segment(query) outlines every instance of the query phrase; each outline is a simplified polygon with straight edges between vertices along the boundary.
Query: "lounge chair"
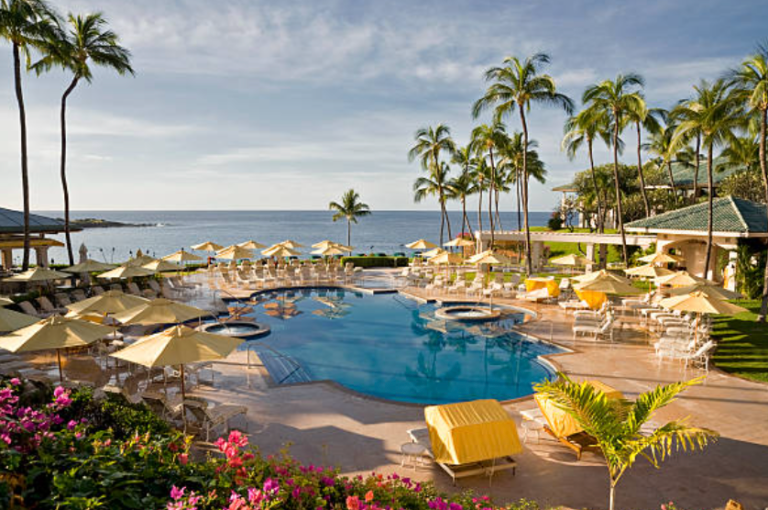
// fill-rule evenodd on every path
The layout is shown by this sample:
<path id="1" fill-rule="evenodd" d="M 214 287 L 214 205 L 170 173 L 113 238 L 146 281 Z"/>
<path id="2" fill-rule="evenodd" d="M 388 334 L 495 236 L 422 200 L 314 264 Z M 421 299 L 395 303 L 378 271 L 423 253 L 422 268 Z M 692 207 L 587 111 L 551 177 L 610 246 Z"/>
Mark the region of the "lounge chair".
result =
<path id="1" fill-rule="evenodd" d="M 520 295 L 517 297 L 527 301 L 536 302 L 540 302 L 545 301 L 550 299 L 549 290 L 545 287 L 540 288 Z"/>
<path id="2" fill-rule="evenodd" d="M 110 290 L 121 292 L 124 290 L 121 284 L 119 283 L 114 283 L 110 285 Z"/>
<path id="3" fill-rule="evenodd" d="M 101 295 L 105 293 L 105 291 L 103 287 L 99 285 L 91 287 L 91 291 L 92 295 L 96 296 L 97 295 Z"/>
<path id="4" fill-rule="evenodd" d="M 142 400 L 146 403 L 154 413 L 166 420 L 173 422 L 178 422 L 182 417 L 182 404 L 181 400 L 169 401 L 165 396 L 160 393 L 150 391 L 146 391 L 141 396 Z"/>
<path id="5" fill-rule="evenodd" d="M 128 293 L 137 296 L 143 296 L 143 295 L 137 284 L 134 282 L 129 282 L 127 285 L 127 289 Z"/>
<path id="6" fill-rule="evenodd" d="M 597 340 L 601 337 L 608 337 L 609 340 L 613 341 L 613 320 L 609 318 L 602 323 L 587 323 L 575 324 L 572 328 L 574 341 L 579 334 L 586 335 L 592 335 L 594 340 Z"/>
<path id="7" fill-rule="evenodd" d="M 63 293 L 58 293 L 54 295 L 56 302 L 60 307 L 66 307 L 72 304 L 72 302 L 70 298 L 67 294 Z"/>
<path id="8" fill-rule="evenodd" d="M 29 301 L 23 301 L 17 304 L 21 309 L 23 313 L 36 317 L 41 318 L 45 318 L 49 317 L 54 314 L 42 311 L 38 311 Z"/>
<path id="9" fill-rule="evenodd" d="M 600 452 L 601 451 L 596 439 L 584 432 L 574 419 L 563 410 L 540 394 L 536 394 L 534 398 L 542 413 L 546 422 L 544 430 L 555 439 L 575 452 L 577 461 L 581 459 L 583 452 L 588 451 Z"/>
<path id="10" fill-rule="evenodd" d="M 70 300 L 74 301 L 72 302 L 77 302 L 82 301 L 86 299 L 86 295 L 83 289 L 76 289 L 70 293 Z"/>
<path id="11" fill-rule="evenodd" d="M 200 432 L 205 431 L 205 441 L 209 441 L 211 432 L 221 425 L 226 425 L 226 433 L 230 432 L 230 427 L 229 423 L 231 419 L 241 415 L 245 418 L 248 409 L 244 406 L 226 403 L 217 405 L 213 407 L 208 407 L 206 403 L 196 400 L 188 399 L 184 401 L 184 407 L 192 414 L 196 421 L 196 425 L 200 427 Z M 246 425 L 247 432 L 247 420 L 244 420 Z"/>

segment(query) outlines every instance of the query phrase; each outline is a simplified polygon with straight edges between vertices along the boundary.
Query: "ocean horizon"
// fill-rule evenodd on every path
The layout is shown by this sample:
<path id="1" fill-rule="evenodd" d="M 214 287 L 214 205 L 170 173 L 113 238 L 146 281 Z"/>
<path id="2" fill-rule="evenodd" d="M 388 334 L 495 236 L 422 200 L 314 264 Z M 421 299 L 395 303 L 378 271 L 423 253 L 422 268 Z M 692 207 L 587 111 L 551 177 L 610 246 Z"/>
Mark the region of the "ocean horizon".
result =
<path id="1" fill-rule="evenodd" d="M 84 243 L 88 249 L 90 258 L 107 262 L 121 262 L 134 255 L 138 249 L 152 256 L 160 257 L 181 249 L 191 250 L 189 246 L 210 240 L 224 246 L 252 239 L 268 246 L 289 238 L 307 246 L 299 251 L 307 256 L 311 250 L 310 245 L 325 239 L 346 243 L 346 221 L 332 222 L 332 211 L 315 210 L 209 211 L 115 211 L 80 210 L 69 212 L 72 219 L 94 218 L 126 223 L 152 225 L 136 227 L 93 228 L 71 233 L 75 252 Z M 440 211 L 390 211 L 378 210 L 352 225 L 352 243 L 356 253 L 380 253 L 408 252 L 403 245 L 422 237 L 438 244 L 440 231 Z M 530 226 L 545 226 L 551 214 L 550 210 L 529 212 Z M 517 229 L 517 212 L 500 213 L 502 229 Z M 461 211 L 448 211 L 454 238 L 461 230 Z M 66 248 L 51 248 L 50 253 L 51 263 L 66 263 Z M 478 229 L 476 211 L 467 211 L 472 230 Z M 57 218 L 63 217 L 62 211 L 40 211 L 33 212 Z M 64 243 L 64 234 L 49 236 Z M 487 211 L 483 216 L 483 227 L 488 228 Z M 13 257 L 20 259 L 21 251 Z M 446 228 L 444 242 L 448 240 Z"/>

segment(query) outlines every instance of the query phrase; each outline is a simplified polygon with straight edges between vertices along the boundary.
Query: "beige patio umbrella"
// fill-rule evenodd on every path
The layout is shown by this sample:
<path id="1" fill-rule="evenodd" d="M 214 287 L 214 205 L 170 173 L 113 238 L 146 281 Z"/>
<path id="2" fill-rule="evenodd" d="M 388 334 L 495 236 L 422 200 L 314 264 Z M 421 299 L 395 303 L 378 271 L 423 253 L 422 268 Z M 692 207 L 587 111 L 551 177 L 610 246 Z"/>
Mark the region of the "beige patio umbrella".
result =
<path id="1" fill-rule="evenodd" d="M 215 257 L 221 259 L 231 260 L 250 259 L 254 257 L 253 251 L 252 250 L 235 245 L 231 245 L 215 253 Z"/>
<path id="2" fill-rule="evenodd" d="M 623 295 L 638 294 L 644 293 L 641 289 L 634 287 L 628 279 L 603 270 L 597 272 L 597 276 L 585 282 L 580 283 L 573 288 L 579 291 L 601 292 L 607 294 Z"/>
<path id="3" fill-rule="evenodd" d="M 443 252 L 429 259 L 428 263 L 438 265 L 447 265 L 458 264 L 462 263 L 464 259 L 461 255 L 449 252 Z"/>
<path id="4" fill-rule="evenodd" d="M 85 261 L 69 267 L 63 270 L 64 271 L 70 273 L 86 273 L 106 271 L 115 268 L 115 265 L 104 263 L 94 260 L 90 259 L 86 259 Z"/>
<path id="5" fill-rule="evenodd" d="M 14 304 L 14 301 L 11 299 L 5 296 L 0 296 L 0 307 L 1 307 Z"/>
<path id="6" fill-rule="evenodd" d="M 638 261 L 643 262 L 650 264 L 657 264 L 678 263 L 684 260 L 680 257 L 674 256 L 664 253 L 654 253 L 638 258 Z"/>
<path id="7" fill-rule="evenodd" d="M 421 256 L 425 258 L 432 258 L 445 252 L 447 251 L 439 247 L 435 248 L 422 253 Z"/>
<path id="8" fill-rule="evenodd" d="M 161 259 L 157 259 L 142 266 L 141 267 L 156 273 L 162 272 L 173 271 L 180 271 L 184 269 L 183 267 L 167 260 Z"/>
<path id="9" fill-rule="evenodd" d="M 110 271 L 108 271 L 97 276 L 98 278 L 105 279 L 118 279 L 150 276 L 154 274 L 154 271 L 139 266 L 132 265 L 128 266 L 121 266 Z"/>
<path id="10" fill-rule="evenodd" d="M 61 349 L 86 346 L 108 335 L 114 330 L 109 327 L 77 319 L 58 316 L 53 316 L 37 322 L 0 338 L 0 347 L 15 353 L 51 350 L 56 350 L 60 378 L 63 382 L 61 355 Z"/>
<path id="11" fill-rule="evenodd" d="M 740 306 L 729 303 L 720 299 L 708 296 L 703 292 L 699 291 L 693 293 L 680 296 L 676 296 L 664 299 L 659 302 L 660 305 L 668 309 L 689 312 L 712 314 L 723 314 L 734 315 L 738 313 L 748 312 L 748 310 Z"/>
<path id="12" fill-rule="evenodd" d="M 179 324 L 193 319 L 197 319 L 207 315 L 212 315 L 208 311 L 164 298 L 157 298 L 143 303 L 135 307 L 116 314 L 112 317 L 116 320 L 125 325 Z"/>
<path id="13" fill-rule="evenodd" d="M 674 271 L 661 267 L 650 264 L 648 264 L 624 270 L 627 275 L 637 276 L 649 278 L 656 278 L 674 274 Z"/>
<path id="14" fill-rule="evenodd" d="M 321 250 L 331 246 L 335 247 L 345 252 L 350 252 L 354 250 L 354 247 L 345 245 L 329 240 L 325 240 L 314 244 L 311 247 L 317 250 Z"/>
<path id="15" fill-rule="evenodd" d="M 261 252 L 267 256 L 272 256 L 280 258 L 284 257 L 297 256 L 301 253 L 287 246 L 279 244 L 271 247 Z"/>
<path id="16" fill-rule="evenodd" d="M 450 247 L 471 247 L 475 246 L 475 242 L 471 240 L 461 237 L 456 238 L 443 244 L 443 246 Z"/>
<path id="17" fill-rule="evenodd" d="M 144 337 L 134 344 L 110 355 L 113 357 L 148 367 L 180 365 L 182 401 L 185 397 L 184 365 L 189 363 L 220 360 L 225 358 L 242 343 L 242 339 L 198 331 L 182 325 L 176 325 L 156 334 Z"/>
<path id="18" fill-rule="evenodd" d="M 139 250 L 136 257 L 129 260 L 122 264 L 121 267 L 139 267 L 150 262 L 154 260 L 154 258 L 148 255 L 140 254 L 140 250 Z"/>
<path id="19" fill-rule="evenodd" d="M 578 267 L 590 265 L 594 264 L 594 262 L 588 258 L 582 256 L 577 254 L 569 254 L 564 256 L 549 260 L 552 264 L 565 266 Z"/>
<path id="20" fill-rule="evenodd" d="M 142 297 L 126 294 L 119 291 L 111 290 L 104 293 L 67 306 L 71 313 L 80 314 L 96 313 L 103 315 L 115 314 L 141 305 L 150 301 Z"/>
<path id="21" fill-rule="evenodd" d="M 207 241 L 190 247 L 194 250 L 212 252 L 218 251 L 224 248 L 223 246 L 218 244 L 211 241 Z"/>
<path id="22" fill-rule="evenodd" d="M 423 239 L 418 240 L 405 245 L 405 247 L 410 249 L 417 250 L 422 250 L 435 248 L 439 247 L 437 245 L 431 242 L 427 241 Z"/>
<path id="23" fill-rule="evenodd" d="M 692 275 L 686 271 L 679 271 L 669 275 L 656 278 L 654 282 L 658 285 L 683 286 L 689 286 L 698 283 L 707 283 L 709 280 L 696 276 Z"/>
<path id="24" fill-rule="evenodd" d="M 329 245 L 324 248 L 320 248 L 310 252 L 314 255 L 318 255 L 326 257 L 331 256 L 336 256 L 343 255 L 348 252 L 342 248 L 334 245 Z"/>
<path id="25" fill-rule="evenodd" d="M 22 313 L 10 310 L 0 307 L 0 333 L 3 333 L 17 330 L 33 324 L 38 321 L 38 318 Z"/>
<path id="26" fill-rule="evenodd" d="M 166 256 L 162 257 L 162 260 L 179 263 L 183 263 L 203 260 L 203 258 L 199 256 L 186 251 L 182 249 Z"/>
<path id="27" fill-rule="evenodd" d="M 44 282 L 53 280 L 71 278 L 70 274 L 61 272 L 38 266 L 34 268 L 4 279 L 1 281 L 8 282 Z"/>
<path id="28" fill-rule="evenodd" d="M 602 273 L 599 271 L 594 271 L 592 272 L 583 274 L 570 277 L 571 280 L 577 282 L 584 283 L 597 277 Z"/>
<path id="29" fill-rule="evenodd" d="M 513 262 L 506 255 L 490 250 L 486 250 L 473 256 L 468 259 L 469 263 L 477 265 L 485 264 L 498 265 L 507 265 Z"/>
<path id="30" fill-rule="evenodd" d="M 667 292 L 672 296 L 676 296 L 700 292 L 712 298 L 727 300 L 744 298 L 742 294 L 724 288 L 710 283 L 701 283 L 701 282 L 689 286 L 670 289 Z"/>
<path id="31" fill-rule="evenodd" d="M 267 246 L 254 240 L 249 240 L 242 243 L 239 243 L 238 246 L 248 249 L 255 250 L 266 248 Z"/>
<path id="32" fill-rule="evenodd" d="M 281 242 L 274 245 L 272 246 L 283 246 L 287 247 L 291 249 L 295 249 L 304 247 L 304 245 L 292 240 L 286 240 Z"/>

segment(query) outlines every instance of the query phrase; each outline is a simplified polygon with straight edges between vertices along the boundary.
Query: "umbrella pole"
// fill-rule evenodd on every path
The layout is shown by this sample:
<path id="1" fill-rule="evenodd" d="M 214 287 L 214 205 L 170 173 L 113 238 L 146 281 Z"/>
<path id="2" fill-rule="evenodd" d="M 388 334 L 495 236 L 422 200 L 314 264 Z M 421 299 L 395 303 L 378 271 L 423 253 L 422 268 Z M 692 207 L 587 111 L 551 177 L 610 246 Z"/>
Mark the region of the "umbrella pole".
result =
<path id="1" fill-rule="evenodd" d="M 60 383 L 63 383 L 62 360 L 61 362 L 61 353 L 60 349 L 57 349 L 57 357 L 60 380 Z"/>
<path id="2" fill-rule="evenodd" d="M 182 399 L 181 407 L 184 430 L 186 434 L 187 425 L 185 403 L 185 383 L 184 364 L 180 364 L 181 389 Z"/>

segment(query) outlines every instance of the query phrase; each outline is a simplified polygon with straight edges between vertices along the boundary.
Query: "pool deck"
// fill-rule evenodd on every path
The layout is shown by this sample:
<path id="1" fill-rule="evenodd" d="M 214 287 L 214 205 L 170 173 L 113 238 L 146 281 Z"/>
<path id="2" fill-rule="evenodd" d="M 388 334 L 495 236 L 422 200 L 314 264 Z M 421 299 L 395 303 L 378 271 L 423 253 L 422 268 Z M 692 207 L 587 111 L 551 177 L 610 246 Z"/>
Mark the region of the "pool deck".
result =
<path id="1" fill-rule="evenodd" d="M 272 386 L 252 354 L 250 369 L 246 352 L 238 351 L 216 366 L 216 387 L 198 386 L 193 393 L 216 403 L 232 402 L 247 406 L 248 436 L 265 453 L 276 453 L 289 444 L 292 455 L 304 462 L 339 466 L 344 474 L 397 472 L 416 480 L 433 480 L 441 490 L 454 491 L 449 478 L 435 465 L 415 469 L 400 466 L 400 445 L 409 440 L 406 430 L 423 426 L 423 406 L 380 401 L 351 392 L 334 383 L 320 382 L 288 386 Z M 623 477 L 617 492 L 617 507 L 624 509 L 652 509 L 669 500 L 686 509 L 722 509 L 730 497 L 742 503 L 747 510 L 768 507 L 768 386 L 732 377 L 715 369 L 710 371 L 704 384 L 691 389 L 652 419 L 659 425 L 670 419 L 690 416 L 690 423 L 718 430 L 722 438 L 702 452 L 673 454 L 659 472 L 642 459 Z M 549 357 L 550 362 L 575 379 L 600 379 L 630 397 L 661 384 L 704 375 L 701 370 L 685 369 L 676 362 L 657 363 L 647 335 L 631 317 L 614 342 L 572 341 L 571 320 L 559 307 L 503 299 L 497 302 L 535 310 L 539 317 L 520 326 L 521 331 L 572 350 Z M 561 505 L 570 508 L 607 508 L 608 476 L 601 456 L 587 452 L 578 463 L 573 452 L 543 434 L 540 441 L 530 437 L 517 459 L 517 476 L 507 472 L 497 473 L 491 486 L 487 478 L 479 477 L 460 480 L 457 487 L 491 495 L 499 504 L 529 497 L 545 507 Z M 531 397 L 504 404 L 519 423 L 521 410 L 534 407 Z M 419 289 L 407 289 L 415 296 L 433 299 Z M 251 293 L 243 291 L 238 298 Z"/>

